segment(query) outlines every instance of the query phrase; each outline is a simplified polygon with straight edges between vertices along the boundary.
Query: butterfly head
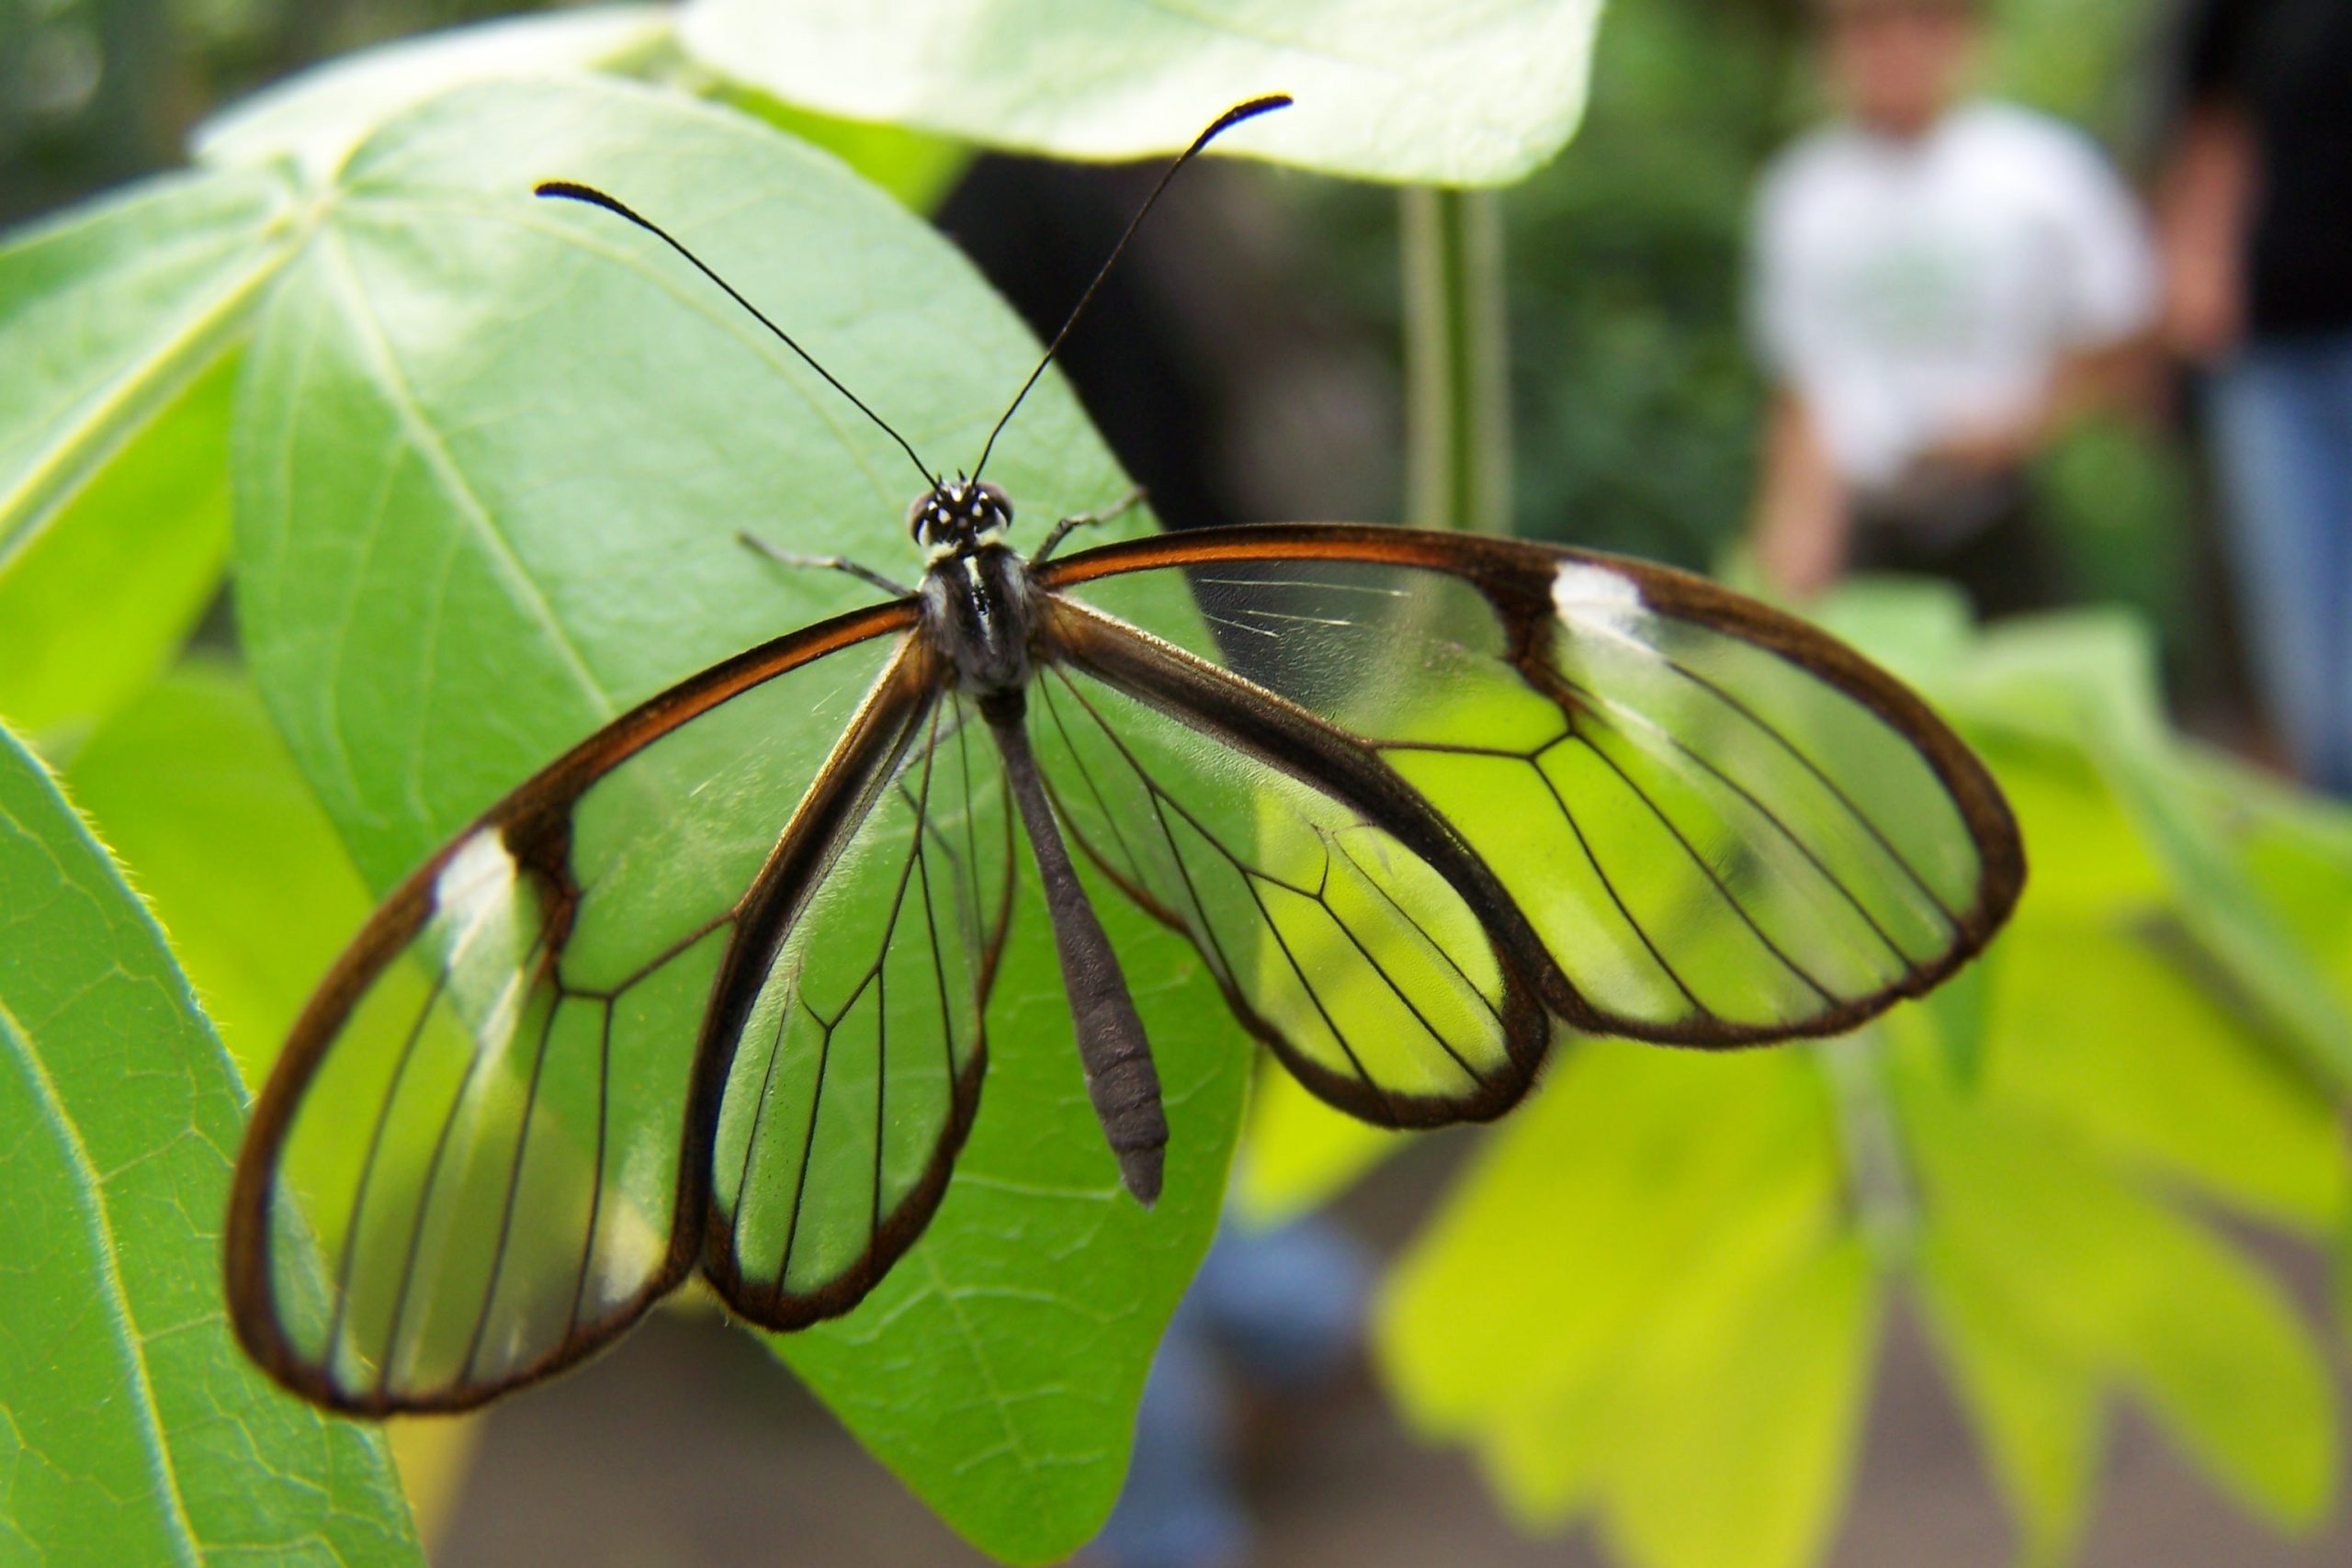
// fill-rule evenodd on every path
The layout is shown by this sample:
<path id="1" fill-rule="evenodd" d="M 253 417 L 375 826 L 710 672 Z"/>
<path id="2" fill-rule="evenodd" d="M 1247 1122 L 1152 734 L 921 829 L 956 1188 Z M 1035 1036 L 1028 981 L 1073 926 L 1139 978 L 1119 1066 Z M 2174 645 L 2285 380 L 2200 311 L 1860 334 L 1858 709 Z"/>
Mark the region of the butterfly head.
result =
<path id="1" fill-rule="evenodd" d="M 935 556 L 962 555 L 991 543 L 1011 525 L 1014 508 L 1003 491 L 992 483 L 960 479 L 940 482 L 913 501 L 907 513 L 910 531 L 916 542 Z"/>

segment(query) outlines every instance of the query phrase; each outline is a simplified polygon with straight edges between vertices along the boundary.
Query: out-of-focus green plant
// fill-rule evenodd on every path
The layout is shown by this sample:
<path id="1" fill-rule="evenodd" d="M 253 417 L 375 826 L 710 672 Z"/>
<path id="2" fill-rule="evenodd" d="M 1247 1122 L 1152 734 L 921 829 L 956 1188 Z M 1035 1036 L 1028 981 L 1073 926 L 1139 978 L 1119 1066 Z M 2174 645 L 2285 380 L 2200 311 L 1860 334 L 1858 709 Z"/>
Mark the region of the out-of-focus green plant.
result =
<path id="1" fill-rule="evenodd" d="M 2123 615 L 2084 612 L 1972 634 L 1955 600 L 1937 589 L 1889 583 L 1849 588 L 1826 619 L 1929 693 L 1994 766 L 2023 824 L 2032 874 L 2014 922 L 1974 972 L 1849 1039 L 1713 1059 L 1593 1041 L 1571 1045 L 1529 1107 L 1493 1133 L 1385 1285 L 1375 1345 L 1385 1381 L 1420 1431 L 1471 1446 L 1505 1506 L 1536 1529 L 1592 1516 L 1622 1560 L 1639 1568 L 1795 1568 L 1822 1555 L 1849 1479 L 1884 1314 L 1898 1297 L 1916 1304 L 2014 1513 L 2029 1562 L 2065 1561 L 2094 1502 L 2109 1399 L 2134 1400 L 2232 1496 L 2282 1529 L 2311 1525 L 2327 1507 L 2339 1444 L 2328 1360 L 2282 1290 L 2235 1240 L 2247 1224 L 2339 1247 L 2351 1173 L 2338 1117 L 2352 1071 L 2352 813 L 2307 801 L 2172 739 L 2162 728 L 2146 637 Z M 1323 1201 L 1394 1146 L 1269 1077 L 1255 1110 L 1239 1187 L 1246 1206 L 1268 1217 Z"/>

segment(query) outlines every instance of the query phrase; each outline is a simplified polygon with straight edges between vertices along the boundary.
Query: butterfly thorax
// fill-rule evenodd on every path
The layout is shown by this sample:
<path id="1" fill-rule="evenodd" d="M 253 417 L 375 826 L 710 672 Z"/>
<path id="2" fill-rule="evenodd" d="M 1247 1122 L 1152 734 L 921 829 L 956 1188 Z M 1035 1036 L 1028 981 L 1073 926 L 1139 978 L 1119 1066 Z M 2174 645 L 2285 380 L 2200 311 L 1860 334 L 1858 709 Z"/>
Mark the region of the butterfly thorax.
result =
<path id="1" fill-rule="evenodd" d="M 993 541 L 933 559 L 921 584 L 924 632 L 956 669 L 957 687 L 978 699 L 1022 692 L 1030 679 L 1035 595 L 1025 561 L 1013 550 Z"/>

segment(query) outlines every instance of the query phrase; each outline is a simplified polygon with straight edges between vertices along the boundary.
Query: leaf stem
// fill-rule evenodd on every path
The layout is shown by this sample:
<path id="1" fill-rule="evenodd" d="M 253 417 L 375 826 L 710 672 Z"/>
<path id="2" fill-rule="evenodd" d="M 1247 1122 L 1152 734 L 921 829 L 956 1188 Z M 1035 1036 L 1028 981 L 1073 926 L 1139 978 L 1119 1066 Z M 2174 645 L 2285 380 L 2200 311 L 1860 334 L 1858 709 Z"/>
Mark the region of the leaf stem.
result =
<path id="1" fill-rule="evenodd" d="M 1498 197 L 1490 191 L 1415 186 L 1401 192 L 1407 400 L 1407 519 L 1419 526 L 1508 533 L 1511 525 L 1510 410 L 1502 235 Z"/>
<path id="2" fill-rule="evenodd" d="M 1909 1249 L 1920 1224 L 1918 1201 L 1903 1144 L 1903 1136 L 1884 1076 L 1883 1055 L 1887 1043 L 1879 1032 L 1868 1029 L 1859 1033 L 1825 1041 L 1813 1048 L 1834 1102 L 1847 1183 L 1859 1230 L 1871 1252 L 1883 1265 L 1899 1261 Z"/>

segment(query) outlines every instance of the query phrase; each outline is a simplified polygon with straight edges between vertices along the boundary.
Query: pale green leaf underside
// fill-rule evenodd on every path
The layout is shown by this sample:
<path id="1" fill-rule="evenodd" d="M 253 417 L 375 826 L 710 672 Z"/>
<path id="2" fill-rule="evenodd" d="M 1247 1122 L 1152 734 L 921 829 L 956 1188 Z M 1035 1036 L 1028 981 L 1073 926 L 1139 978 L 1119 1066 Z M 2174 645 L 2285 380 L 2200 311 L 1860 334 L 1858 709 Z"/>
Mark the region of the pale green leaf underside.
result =
<path id="1" fill-rule="evenodd" d="M 0 733 L 0 1240 L 12 1264 L 0 1271 L 0 1559 L 199 1563 L 230 1559 L 357 1563 L 418 1561 L 407 1515 L 379 1439 L 368 1430 L 320 1416 L 271 1388 L 232 1343 L 220 1301 L 218 1238 L 242 1111 L 237 1078 L 145 911 L 40 766 L 11 738 Z"/>
<path id="2" fill-rule="evenodd" d="M 830 0 L 782 7 L 753 0 L 693 0 L 680 17 L 681 42 L 707 67 L 829 115 L 935 130 L 987 145 L 1068 158 L 1125 158 L 1179 151 L 1224 108 L 1255 96 L 1288 92 L 1299 106 L 1232 138 L 1229 151 L 1324 172 L 1395 183 L 1510 184 L 1549 160 L 1571 136 L 1581 116 L 1599 0 L 1498 0 L 1474 6 L 1431 6 L 1416 0 Z"/>
<path id="3" fill-rule="evenodd" d="M 292 193 L 276 170 L 164 177 L 13 236 L 0 253 L 0 620 L 8 642 L 0 664 L 0 711 L 25 730 L 48 734 L 90 722 L 130 695 L 175 648 L 218 584 L 226 525 L 224 446 L 229 380 L 224 361 L 295 241 Z"/>
<path id="4" fill-rule="evenodd" d="M 0 359 L 10 370 L 0 381 L 0 568 L 26 546 L 62 501 L 222 350 L 241 330 L 255 296 L 283 259 L 292 225 L 290 189 L 278 173 L 254 171 L 236 175 L 169 176 L 140 186 L 107 202 L 15 235 L 0 255 Z"/>

